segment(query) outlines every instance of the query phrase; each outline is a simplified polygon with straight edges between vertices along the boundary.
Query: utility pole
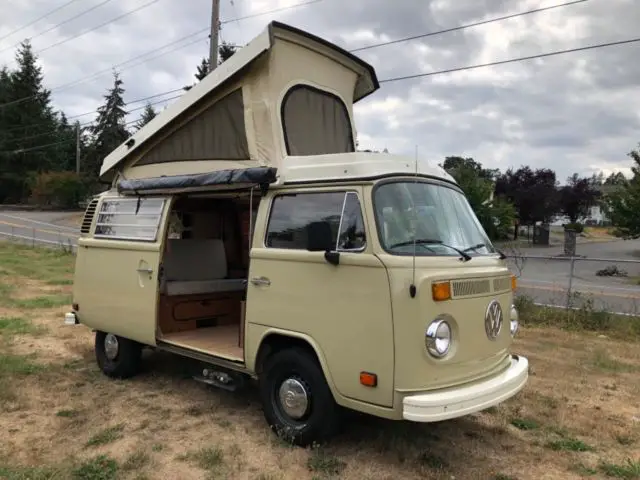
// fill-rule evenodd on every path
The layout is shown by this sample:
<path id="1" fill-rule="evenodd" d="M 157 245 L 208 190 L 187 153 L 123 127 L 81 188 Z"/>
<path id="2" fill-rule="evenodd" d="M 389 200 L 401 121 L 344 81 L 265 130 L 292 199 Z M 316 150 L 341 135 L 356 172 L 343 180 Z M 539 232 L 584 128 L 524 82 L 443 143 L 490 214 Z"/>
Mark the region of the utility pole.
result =
<path id="1" fill-rule="evenodd" d="M 76 172 L 79 176 L 80 172 L 80 143 L 81 137 L 80 133 L 81 131 L 79 122 L 77 122 L 76 125 L 76 142 L 77 140 L 76 149 Z"/>
<path id="2" fill-rule="evenodd" d="M 217 67 L 218 53 L 218 45 L 220 21 L 219 19 L 220 5 L 220 0 L 212 0 L 211 30 L 210 37 L 210 45 L 209 68 L 209 72 L 213 71 Z"/>

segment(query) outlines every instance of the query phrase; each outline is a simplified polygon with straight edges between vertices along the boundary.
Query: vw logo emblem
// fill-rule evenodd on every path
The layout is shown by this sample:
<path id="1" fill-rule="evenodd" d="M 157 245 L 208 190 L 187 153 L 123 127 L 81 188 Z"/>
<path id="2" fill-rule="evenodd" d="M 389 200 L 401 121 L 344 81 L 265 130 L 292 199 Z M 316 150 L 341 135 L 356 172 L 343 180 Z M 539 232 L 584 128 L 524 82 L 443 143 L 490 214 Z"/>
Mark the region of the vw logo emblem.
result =
<path id="1" fill-rule="evenodd" d="M 498 336 L 501 331 L 503 320 L 503 314 L 501 306 L 497 300 L 492 300 L 489 304 L 485 314 L 485 329 L 487 336 L 490 340 L 495 340 Z"/>

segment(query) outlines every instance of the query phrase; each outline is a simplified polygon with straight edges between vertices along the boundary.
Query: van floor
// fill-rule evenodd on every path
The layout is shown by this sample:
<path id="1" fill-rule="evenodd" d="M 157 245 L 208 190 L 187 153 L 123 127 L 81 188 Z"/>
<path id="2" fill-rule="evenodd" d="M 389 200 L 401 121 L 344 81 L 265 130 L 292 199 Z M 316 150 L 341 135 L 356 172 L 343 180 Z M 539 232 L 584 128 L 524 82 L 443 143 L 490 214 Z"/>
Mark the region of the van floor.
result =
<path id="1" fill-rule="evenodd" d="M 239 331 L 240 327 L 238 324 L 230 324 L 220 326 L 201 328 L 185 331 L 166 334 L 162 334 L 162 340 L 166 343 L 185 348 L 192 349 L 211 355 L 217 356 L 236 361 L 244 361 L 244 352 L 242 347 L 238 346 Z"/>

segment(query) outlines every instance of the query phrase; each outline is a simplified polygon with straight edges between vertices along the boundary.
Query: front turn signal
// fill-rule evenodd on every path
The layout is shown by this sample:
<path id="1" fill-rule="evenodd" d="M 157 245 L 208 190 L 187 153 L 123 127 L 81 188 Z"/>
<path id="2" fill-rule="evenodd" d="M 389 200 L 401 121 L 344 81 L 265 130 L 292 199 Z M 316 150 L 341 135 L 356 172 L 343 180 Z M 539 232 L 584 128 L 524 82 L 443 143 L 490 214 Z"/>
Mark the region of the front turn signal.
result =
<path id="1" fill-rule="evenodd" d="M 444 282 L 436 282 L 432 284 L 432 294 L 433 300 L 438 302 L 443 301 L 449 300 L 451 297 L 451 292 L 450 281 Z"/>
<path id="2" fill-rule="evenodd" d="M 517 288 L 517 277 L 514 275 L 512 275 L 511 278 L 511 285 L 512 291 L 515 291 Z"/>

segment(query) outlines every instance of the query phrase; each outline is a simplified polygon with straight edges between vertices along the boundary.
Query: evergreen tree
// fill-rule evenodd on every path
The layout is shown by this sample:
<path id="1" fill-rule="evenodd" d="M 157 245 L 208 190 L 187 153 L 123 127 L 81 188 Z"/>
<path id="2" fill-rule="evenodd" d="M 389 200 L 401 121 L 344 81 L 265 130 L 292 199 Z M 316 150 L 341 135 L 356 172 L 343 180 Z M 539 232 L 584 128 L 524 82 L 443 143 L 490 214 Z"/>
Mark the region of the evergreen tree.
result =
<path id="1" fill-rule="evenodd" d="M 136 130 L 140 129 L 152 120 L 158 115 L 150 103 L 147 103 L 139 121 L 135 125 Z"/>
<path id="2" fill-rule="evenodd" d="M 228 60 L 232 56 L 236 53 L 237 49 L 236 47 L 223 41 L 218 50 L 218 65 L 219 65 Z"/>
<path id="3" fill-rule="evenodd" d="M 84 161 L 83 171 L 90 177 L 97 178 L 104 158 L 127 139 L 130 135 L 126 127 L 125 118 L 127 114 L 123 97 L 124 93 L 123 82 L 119 77 L 118 73 L 114 71 L 114 81 L 113 85 L 104 96 L 105 102 L 97 111 L 98 116 L 95 122 L 89 129 L 91 140 L 88 153 Z"/>
<path id="4" fill-rule="evenodd" d="M 42 68 L 37 65 L 37 59 L 29 42 L 25 41 L 20 46 L 16 54 L 17 69 L 11 72 L 4 68 L 0 74 L 0 96 L 4 97 L 1 108 L 0 125 L 5 131 L 1 138 L 3 154 L 0 159 L 0 201 L 23 201 L 29 196 L 28 178 L 39 172 L 54 168 L 57 160 L 57 144 L 60 140 L 58 136 L 58 119 L 51 106 L 50 91 L 44 88 Z"/>
<path id="5" fill-rule="evenodd" d="M 202 58 L 200 65 L 197 66 L 197 70 L 194 76 L 196 78 L 197 82 L 190 86 L 183 87 L 184 91 L 189 91 L 194 85 L 205 78 L 209 72 L 209 60 L 205 58 Z"/>
<path id="6" fill-rule="evenodd" d="M 236 47 L 223 41 L 220 45 L 218 49 L 218 65 L 220 65 L 226 61 L 232 56 L 236 53 L 237 49 Z M 194 76 L 198 82 L 202 80 L 208 75 L 209 71 L 209 60 L 206 58 L 202 58 L 200 65 L 197 66 L 197 70 Z M 183 87 L 185 91 L 190 90 L 194 85 Z"/>

